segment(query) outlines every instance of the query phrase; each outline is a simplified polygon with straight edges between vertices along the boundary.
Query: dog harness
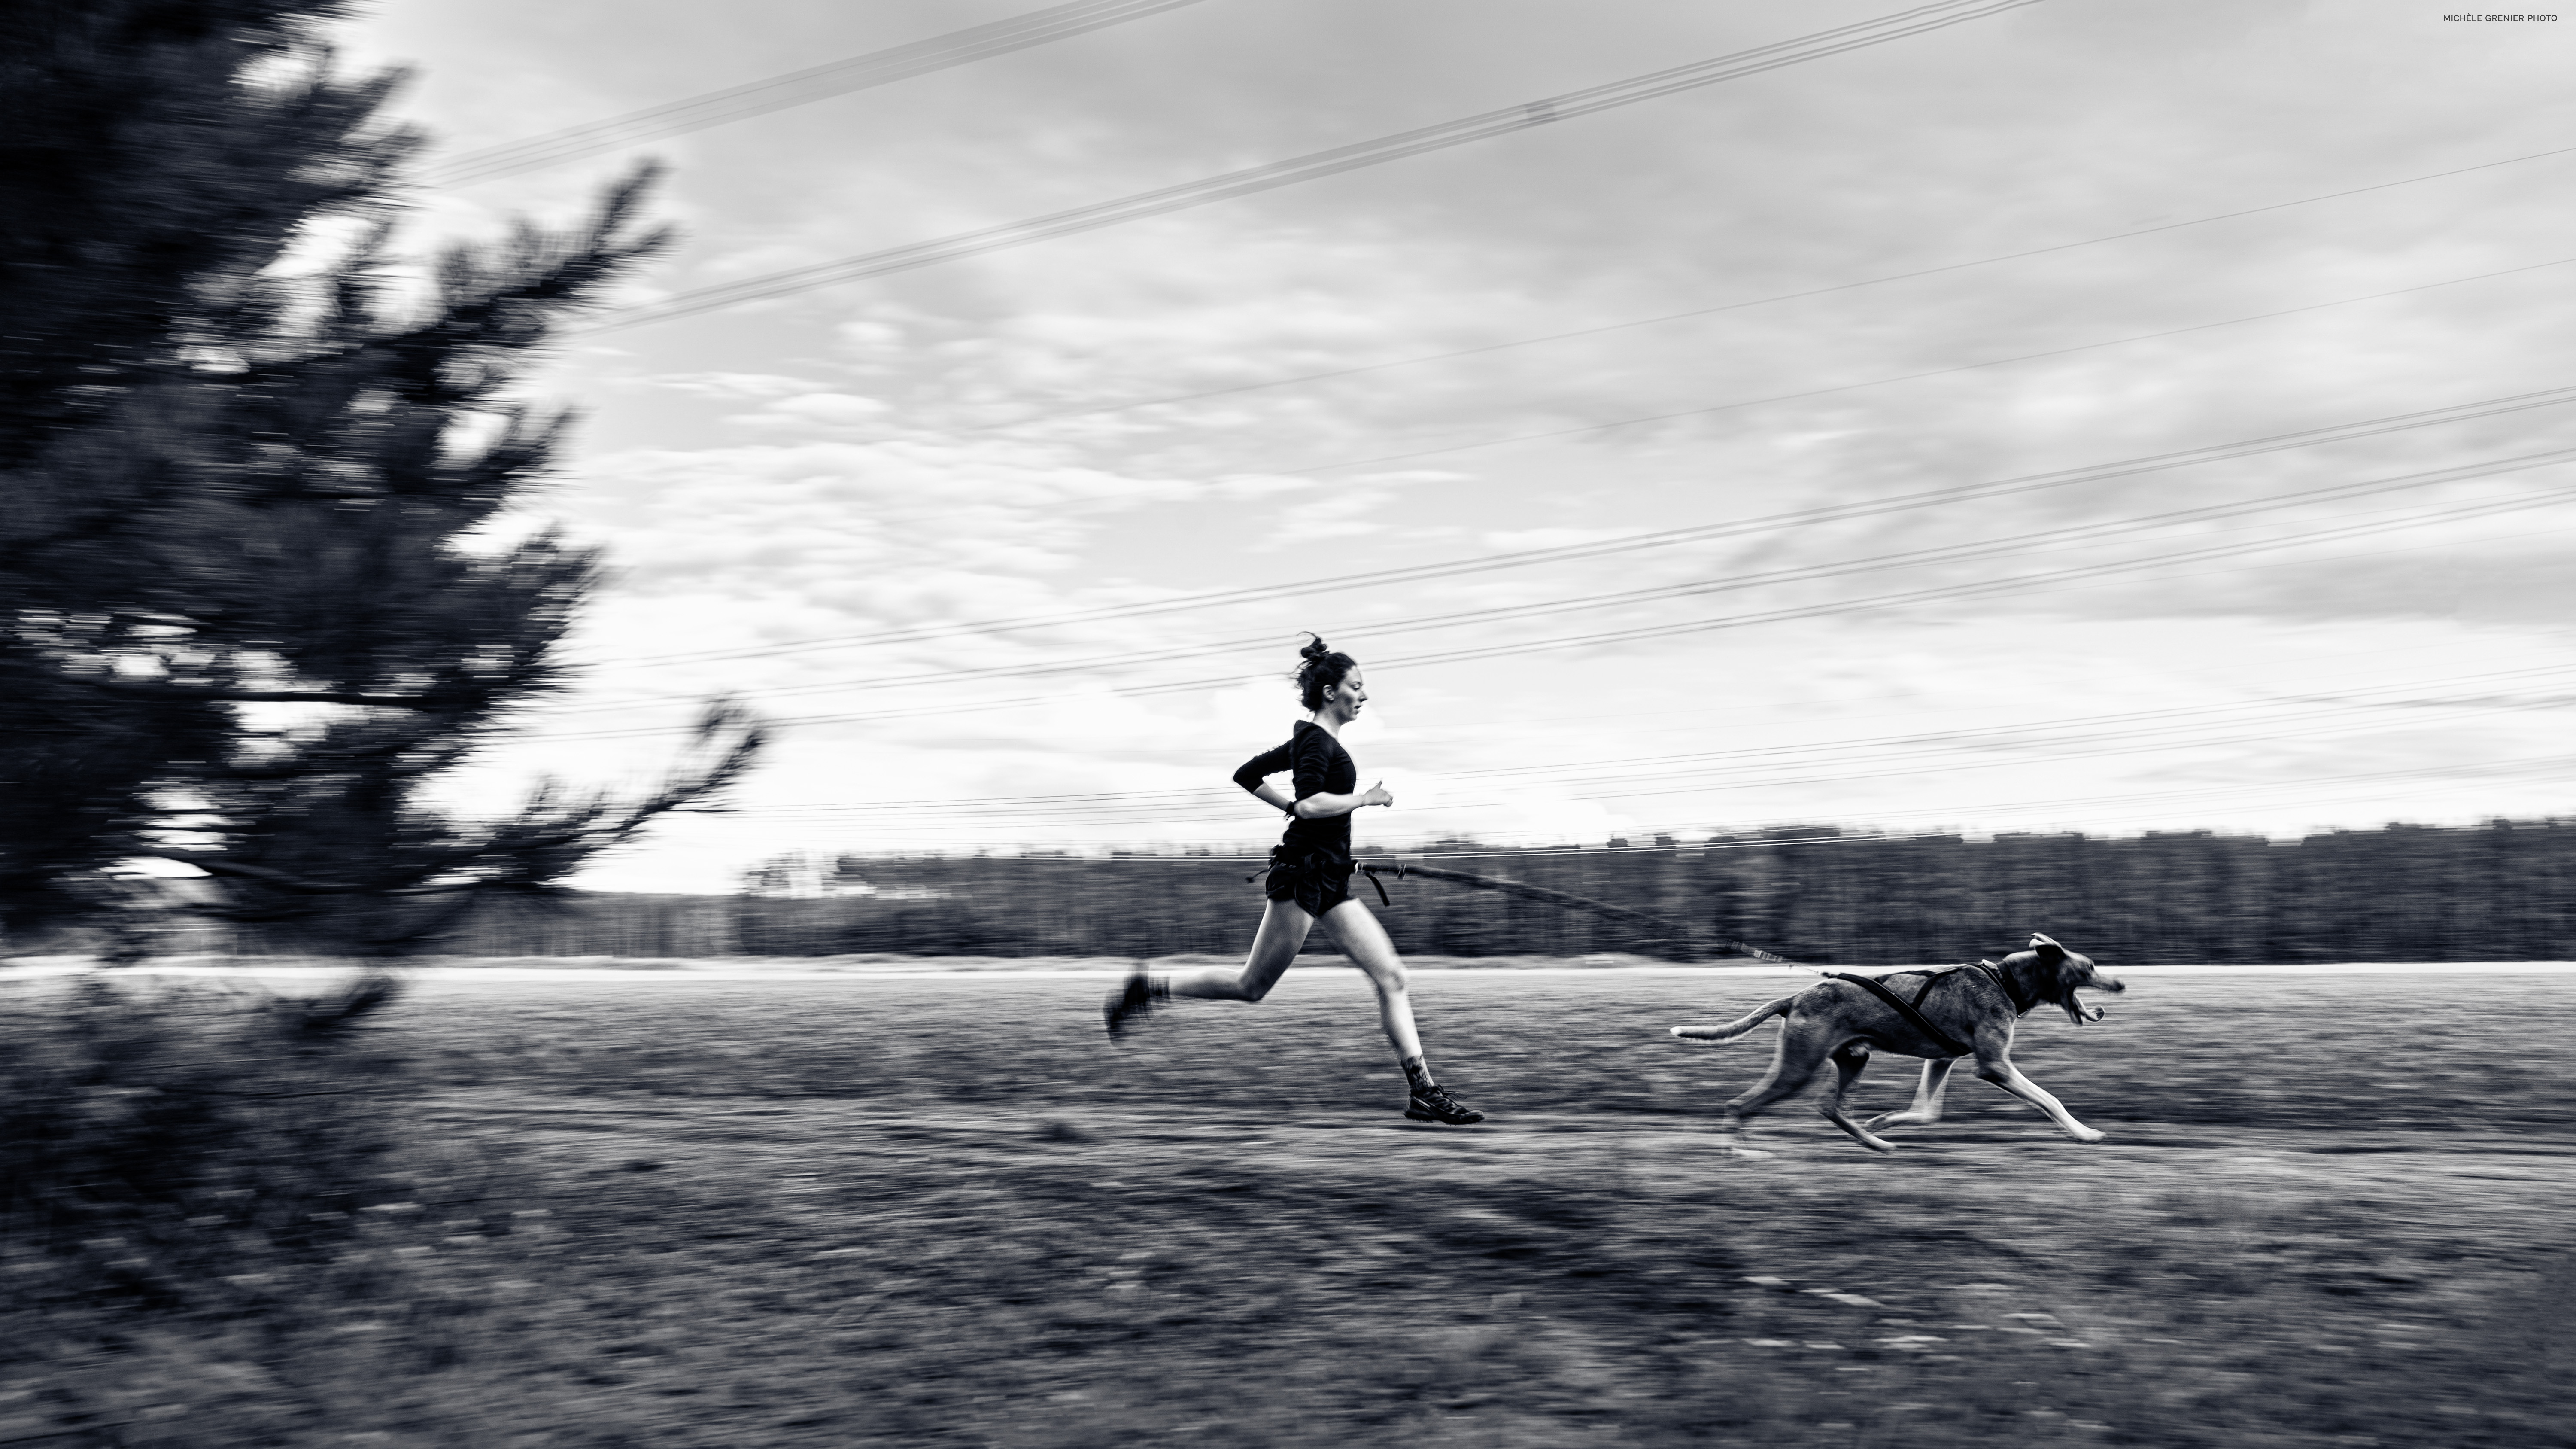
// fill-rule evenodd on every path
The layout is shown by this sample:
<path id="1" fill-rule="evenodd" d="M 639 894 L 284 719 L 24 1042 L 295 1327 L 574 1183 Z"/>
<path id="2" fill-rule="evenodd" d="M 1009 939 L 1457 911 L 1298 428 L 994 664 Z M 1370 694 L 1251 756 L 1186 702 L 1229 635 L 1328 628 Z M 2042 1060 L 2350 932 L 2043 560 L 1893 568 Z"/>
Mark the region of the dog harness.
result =
<path id="1" fill-rule="evenodd" d="M 1826 972 L 1826 978 L 1854 982 L 1884 1001 L 1951 1057 L 1973 1055 L 1973 1047 L 1961 1042 L 1933 1023 L 1919 1008 L 1931 989 L 1945 978 L 1963 970 L 1977 970 L 1996 982 L 2016 1009 L 2016 1016 L 2027 1012 L 2036 1002 L 2025 1003 L 2006 975 L 1985 962 L 1928 970 L 1925 981 L 1908 1002 L 1884 984 L 1884 978 L 1845 972 Z"/>

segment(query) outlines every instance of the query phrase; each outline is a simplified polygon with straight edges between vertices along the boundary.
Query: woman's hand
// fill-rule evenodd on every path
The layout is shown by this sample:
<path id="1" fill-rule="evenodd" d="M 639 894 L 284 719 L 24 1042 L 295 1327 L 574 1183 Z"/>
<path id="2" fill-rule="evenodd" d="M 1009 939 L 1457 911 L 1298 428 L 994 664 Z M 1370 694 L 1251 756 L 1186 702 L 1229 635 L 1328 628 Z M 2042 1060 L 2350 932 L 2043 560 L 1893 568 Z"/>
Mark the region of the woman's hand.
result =
<path id="1" fill-rule="evenodd" d="M 1296 801 L 1291 812 L 1297 819 L 1314 819 L 1346 815 L 1366 806 L 1392 806 L 1393 798 L 1380 783 L 1366 791 L 1343 795 L 1318 793 Z"/>

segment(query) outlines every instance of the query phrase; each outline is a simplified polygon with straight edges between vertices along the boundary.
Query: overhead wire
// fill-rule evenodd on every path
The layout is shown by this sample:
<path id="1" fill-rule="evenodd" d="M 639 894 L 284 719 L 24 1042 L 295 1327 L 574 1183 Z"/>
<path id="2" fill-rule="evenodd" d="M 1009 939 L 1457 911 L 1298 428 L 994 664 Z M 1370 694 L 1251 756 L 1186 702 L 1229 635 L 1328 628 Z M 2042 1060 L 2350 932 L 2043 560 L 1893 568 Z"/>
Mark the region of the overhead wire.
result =
<path id="1" fill-rule="evenodd" d="M 1741 537 L 2165 472 L 2200 464 L 2349 441 L 2576 402 L 2576 386 L 2565 386 L 2067 469 L 1841 503 L 1810 506 L 1714 523 L 1383 570 L 1334 575 L 1041 615 L 940 624 L 738 648 L 623 657 L 620 664 L 653 665 L 764 659 L 831 649 L 869 647 L 1143 617 L 1324 592 L 1412 583 Z"/>
<path id="2" fill-rule="evenodd" d="M 1446 444 L 1360 458 L 1299 465 L 1276 470 L 1288 474 L 1313 474 L 1412 462 L 1499 447 L 1565 439 L 1791 401 L 1802 401 L 1901 383 L 2019 364 L 2283 318 L 2576 264 L 2573 256 L 2410 286 L 2242 316 L 1848 383 L 1624 418 Z"/>
<path id="3" fill-rule="evenodd" d="M 2093 578 L 2154 568 L 2172 562 L 2239 556 L 2332 538 L 2364 536 L 2425 524 L 2521 511 L 2576 497 L 2576 487 L 2421 512 L 2395 520 L 2308 531 L 2289 539 L 2268 539 L 1972 581 L 1810 606 L 1799 606 L 1733 616 L 1382 659 L 1374 667 L 1385 669 L 1561 650 L 1882 608 L 1897 604 L 1968 598 L 2000 592 L 2024 592 L 2052 581 Z M 1162 692 L 1196 685 L 1161 686 Z"/>
<path id="4" fill-rule="evenodd" d="M 2284 707 L 2353 712 L 2411 705 L 2484 708 L 2576 703 L 2576 695 L 2549 701 L 2425 701 L 2404 697 L 2428 689 L 2576 676 L 2576 664 L 2559 664 L 2394 681 L 2332 695 L 2295 693 L 2210 704 L 2175 706 L 1846 739 L 1438 771 L 1439 780 L 1511 781 L 1625 767 L 1761 765 L 1788 757 L 1880 755 L 1892 749 L 1910 753 L 2044 747 L 2066 741 L 2138 735 L 2158 736 L 2205 728 L 2199 721 Z M 1230 784 L 1149 791 L 1096 791 L 803 803 L 762 808 L 761 814 L 802 814 L 842 812 L 950 814 L 974 810 L 1085 810 L 1138 803 L 1159 809 L 1199 802 L 1239 802 L 1244 793 Z"/>
<path id="5" fill-rule="evenodd" d="M 1433 780 L 1543 792 L 1550 799 L 1628 799 L 1887 778 L 1893 762 L 1930 755 L 1979 755 L 1949 768 L 2015 768 L 2088 758 L 2350 735 L 2376 726 L 2361 721 L 2288 731 L 2286 724 L 2379 712 L 2422 688 L 2569 676 L 2576 664 L 2392 682 L 2337 699 L 2285 696 L 1954 730 L 1692 753 L 1436 772 Z M 1023 830 L 1064 822 L 1188 825 L 1209 820 L 1197 807 L 1242 806 L 1242 795 L 1230 786 L 1196 786 L 1164 792 L 1088 792 L 764 807 L 759 817 L 805 820 L 854 814 L 906 828 L 992 830 L 991 820 L 1009 820 Z M 1508 802 L 1444 802 L 1411 809 L 1414 817 L 1490 807 Z M 2576 695 L 2512 703 L 2520 709 L 2556 709 L 2576 703 Z M 2223 730 L 2243 730 L 2247 717 L 2258 717 L 2263 732 L 2223 735 Z M 2491 704 L 2433 703 L 2496 710 Z M 1717 784 L 1678 784 L 1714 777 Z"/>
<path id="6" fill-rule="evenodd" d="M 2552 158 L 2576 154 L 2576 147 L 2558 148 L 2285 201 L 1960 262 L 1943 264 L 1819 287 L 1380 362 L 1167 395 L 1031 414 L 971 428 L 969 432 L 1009 431 L 1039 423 L 1105 415 L 1327 381 L 1574 340 L 1824 296 L 2138 238 Z"/>
<path id="7" fill-rule="evenodd" d="M 2560 752 L 2503 759 L 2334 773 L 2291 780 L 2240 781 L 2221 784 L 2010 801 L 1980 801 L 1977 807 L 1989 821 L 1999 812 L 2056 811 L 2155 801 L 2174 801 L 2299 793 L 2320 787 L 2381 780 L 2508 776 L 2538 772 L 2561 777 L 2576 755 Z M 1744 839 L 1726 841 L 1728 848 L 1756 848 L 1768 844 L 1822 844 L 1911 838 L 1882 828 L 1884 823 L 1910 819 L 1956 820 L 1956 807 L 1930 807 L 1911 810 L 1874 810 L 1874 823 L 1848 828 L 1840 835 L 1820 835 L 1792 841 Z M 1498 848 L 1482 852 L 1489 857 L 1633 853 L 1709 848 L 1694 842 L 1624 847 Z M 1452 852 L 1432 843 L 1365 846 L 1363 859 L 1380 860 L 1406 855 L 1461 858 L 1474 852 Z M 1053 849 L 1069 847 L 1135 847 L 1133 837 L 1031 840 L 1022 844 Z M 1628 833 L 1645 834 L 1708 829 L 1705 823 L 1669 822 L 1623 826 Z M 1130 858 L 1214 862 L 1227 857 L 1138 853 Z M 1205 842 L 1211 848 L 1237 847 L 1237 840 Z M 1172 846 L 1191 849 L 1190 842 L 1168 842 Z"/>
<path id="8" fill-rule="evenodd" d="M 432 186 L 454 187 L 544 169 L 630 145 L 671 137 L 975 62 L 1191 5 L 1200 0 L 1076 0 L 1022 15 L 690 97 L 445 158 L 425 168 L 422 179 Z"/>
<path id="9" fill-rule="evenodd" d="M 603 310 L 566 335 L 595 334 L 662 322 L 856 280 L 907 271 L 1209 204 L 1501 136 L 1943 29 L 2036 4 L 2042 0 L 1938 0 L 1908 10 L 1730 54 L 1228 173 L 1019 221 L 679 293 L 659 300 Z"/>
<path id="10" fill-rule="evenodd" d="M 2085 796 L 2055 796 L 2040 800 L 2008 802 L 1979 801 L 1977 807 L 1989 820 L 1996 811 L 2076 808 L 2134 804 L 2139 801 L 2203 799 L 2215 796 L 2241 799 L 2250 795 L 2294 793 L 2322 786 L 2347 784 L 2360 781 L 2419 778 L 2427 776 L 2469 777 L 2540 772 L 2559 774 L 2576 761 L 2576 755 L 2562 752 L 2502 759 L 2349 772 L 2293 779 L 2275 779 Z M 1957 817 L 1956 808 L 1929 808 L 1911 811 L 1875 812 L 1885 818 Z"/>
<path id="11" fill-rule="evenodd" d="M 2089 522 L 1821 564 L 1795 566 L 1581 597 L 1496 606 L 1354 626 L 1346 631 L 1373 637 L 1656 602 L 1979 558 L 2006 549 L 2071 543 L 2180 524 L 2239 517 L 2342 499 L 2478 479 L 2576 460 L 2576 447 L 2536 454 L 2120 519 Z M 1029 678 L 1123 668 L 1226 653 L 1276 643 L 1276 634 L 1266 634 L 1156 650 L 1127 650 L 1114 655 L 1030 663 L 945 668 L 908 674 L 828 681 L 764 691 L 762 698 L 774 699 L 860 688 L 879 690 L 1003 678 Z M 619 710 L 690 695 L 630 696 L 558 709 L 557 715 Z"/>
<path id="12" fill-rule="evenodd" d="M 1362 863 L 1383 865 L 1400 860 L 1440 860 L 1590 856 L 1747 850 L 1771 847 L 1886 841 L 1911 838 L 1892 834 L 1846 832 L 1829 835 L 1751 839 L 1714 839 L 1666 844 L 1462 849 L 1441 847 L 1376 849 L 1362 858 Z M 1187 865 L 1220 865 L 1258 857 L 1221 855 L 1210 851 L 1183 853 L 1120 851 L 1113 858 L 1123 861 L 1162 862 Z M 1045 852 L 1020 859 L 1050 859 L 1057 845 L 1119 846 L 1129 842 L 1103 841 L 1036 842 Z"/>
<path id="13" fill-rule="evenodd" d="M 2377 698 L 2441 686 L 2576 675 L 2576 664 L 2561 664 L 2401 681 L 2324 696 L 2308 693 L 2265 696 L 2216 704 L 2179 706 L 1850 739 L 1569 762 L 1443 771 L 1442 778 L 1491 778 L 1551 774 L 1621 765 L 1662 766 L 1737 761 L 1761 762 L 1782 757 L 1881 751 L 1892 748 L 1948 747 L 1964 750 L 2021 743 L 2030 735 L 2047 736 L 2037 744 L 2055 743 L 2068 737 L 2062 731 L 2081 730 L 2094 734 L 2162 733 L 2182 727 L 2175 722 L 2281 707 L 2313 707 L 2343 710 L 2379 710 L 2422 701 Z M 2137 730 L 2120 728 L 2125 723 L 2137 723 Z"/>
<path id="14" fill-rule="evenodd" d="M 2503 777 L 2537 773 L 2561 778 L 2576 755 L 2560 753 L 2469 764 L 2341 773 L 2291 781 L 2250 782 L 2085 796 L 1978 802 L 1982 824 L 1963 827 L 1956 807 L 1872 811 L 1872 822 L 1842 827 L 1840 834 L 1781 839 L 1741 838 L 1752 831 L 1778 827 L 1735 825 L 1723 827 L 1724 835 L 1710 840 L 1622 846 L 1490 846 L 1476 850 L 1457 849 L 1458 838 L 1363 846 L 1361 860 L 1382 863 L 1400 859 L 1530 858 L 1754 849 L 1769 845 L 1824 845 L 2037 833 L 2080 833 L 2086 828 L 2067 824 L 2061 812 L 2050 821 L 2011 826 L 1999 824 L 1997 816 L 2219 798 L 2237 800 L 2299 794 L 2319 787 L 2442 776 Z M 1017 841 L 1019 849 L 1053 853 L 1074 849 L 1106 849 L 1130 860 L 1212 865 L 1261 860 L 1266 844 L 1239 836 L 1220 840 L 1155 842 L 1146 850 L 1131 836 Z M 1704 818 L 1620 825 L 1622 835 L 1672 835 L 1711 829 Z M 2376 803 L 2391 798 L 2388 790 L 2375 790 L 2368 796 L 2331 801 L 2327 804 Z M 1929 828 L 1891 829 L 1898 821 L 1939 821 Z M 2437 782 L 2398 792 L 2419 794 L 2447 786 Z M 920 846 L 879 848 L 898 856 Z M 2478 818 L 2497 818 L 2483 809 Z"/>
<path id="15" fill-rule="evenodd" d="M 946 811 L 833 810 L 828 812 L 790 807 L 749 812 L 764 818 L 802 821 L 858 819 L 908 830 L 992 832 L 998 820 L 1024 831 L 1061 824 L 1206 825 L 1241 820 L 1240 794 L 1233 801 L 1211 800 L 1206 811 L 1174 814 L 1195 802 L 1113 804 L 1045 811 L 956 807 Z M 1853 762 L 1866 768 L 1805 767 L 1803 772 L 1762 774 L 1713 766 L 1696 772 L 1510 782 L 1554 800 L 1597 802 L 1827 785 L 1919 776 L 1923 767 L 1894 765 L 1910 755 L 1900 752 L 1878 760 Z M 1956 761 L 1943 766 L 1944 773 L 2037 767 L 2077 760 L 2126 757 L 2250 744 L 2275 744 L 2343 738 L 2369 730 L 2367 722 L 2306 729 L 2272 728 L 2257 734 L 2217 735 L 2203 733 L 2162 737 L 2146 731 L 2146 742 L 2020 756 Z M 1516 802 L 1506 799 L 1408 804 L 1407 817 L 1437 816 L 1463 810 L 1501 808 Z M 1237 805 L 1222 820 L 1211 812 L 1224 802 Z M 1910 753 L 1913 758 L 1957 753 L 1928 749 Z"/>
<path id="16" fill-rule="evenodd" d="M 2024 753 L 1954 765 L 1952 769 L 2050 765 L 2064 760 L 2244 743 L 2275 744 L 2351 735 L 2368 724 L 2289 730 L 2280 727 L 2301 719 L 2409 706 L 2496 709 L 2494 701 L 2408 698 L 2424 690 L 2562 678 L 2576 671 L 2576 665 L 2551 665 L 2403 680 L 2329 696 L 2301 693 L 2206 705 L 2126 711 L 1962 729 L 1797 744 L 1439 772 L 1437 780 L 1484 783 L 1591 802 L 1752 790 L 1788 785 L 1848 783 L 1895 774 L 1917 775 L 1921 768 L 1898 771 L 1886 767 L 1906 755 L 1992 753 L 2000 746 Z M 1228 786 L 1140 792 L 1077 792 L 773 807 L 754 812 L 771 819 L 857 814 L 901 830 L 956 828 L 991 834 L 995 819 L 1012 820 L 1022 831 L 1062 824 L 1212 824 L 1204 814 L 1173 816 L 1161 812 L 1224 801 L 1240 806 L 1241 794 Z M 2242 728 L 2231 720 L 2286 706 L 2291 712 L 2266 718 L 2262 733 L 2212 736 L 2211 729 Z M 2506 702 L 2503 708 L 2563 708 L 2576 703 L 2576 694 Z M 1476 802 L 1409 809 L 1412 818 L 1504 803 Z M 2162 797 L 2129 792 L 2120 795 L 2054 800 L 2052 805 Z M 2455 773 L 2464 766 L 2443 764 L 2393 774 Z M 2299 790 L 2345 776 L 2273 783 Z M 1721 783 L 1672 785 L 1722 771 Z M 1779 765 L 1808 772 L 1792 776 L 1760 772 Z M 2096 746 L 2126 738 L 2134 743 L 2071 751 L 2068 744 Z M 1649 767 L 1605 775 L 1596 772 L 1622 766 Z M 2393 772 L 2371 771 L 2350 778 L 2386 778 Z M 1676 764 L 1693 767 L 1679 772 L 1654 767 Z M 1835 768 L 1841 758 L 1862 769 Z"/>
<path id="17" fill-rule="evenodd" d="M 1748 790 L 1824 784 L 1844 784 L 1920 774 L 1920 764 L 1896 768 L 1890 762 L 1910 757 L 1897 753 L 1866 768 L 1836 770 L 1826 773 L 1724 774 L 1722 783 L 1691 785 L 1678 782 L 1709 779 L 1720 773 L 1711 769 L 1654 776 L 1579 779 L 1550 782 L 1566 789 L 1567 798 L 1592 801 L 1650 797 L 1715 790 Z M 2226 735 L 2207 733 L 2150 736 L 2144 743 L 2108 744 L 2082 749 L 2059 749 L 2023 757 L 1994 757 L 1952 761 L 1942 767 L 1945 773 L 2050 765 L 2066 761 L 2160 754 L 2174 751 L 2347 738 L 2357 734 L 2385 733 L 2377 721 L 2350 721 L 2304 729 L 2287 729 L 2276 724 L 2259 733 Z M 1911 752 L 1914 759 L 1944 754 L 1931 749 Z"/>
<path id="18" fill-rule="evenodd" d="M 2000 592 L 2031 594 L 2085 586 L 2111 575 L 2135 573 L 2175 563 L 2237 557 L 2329 539 L 2368 536 L 2430 523 L 2494 516 L 2551 505 L 2576 495 L 2576 488 L 2421 511 L 2398 519 L 2302 532 L 2294 536 L 2236 543 L 1876 595 L 1718 617 L 1547 639 L 1376 659 L 1370 667 L 1382 670 L 1631 642 L 1644 639 L 1874 611 L 1891 606 L 1969 598 Z M 773 726 L 856 723 L 973 713 L 1060 702 L 1060 696 L 1040 695 L 959 704 L 782 718 L 770 721 Z M 1273 678 L 1272 671 L 1134 685 L 1111 685 L 1103 692 L 1118 697 L 1146 697 L 1211 689 Z M 687 727 L 674 725 L 547 733 L 559 741 L 673 734 Z"/>

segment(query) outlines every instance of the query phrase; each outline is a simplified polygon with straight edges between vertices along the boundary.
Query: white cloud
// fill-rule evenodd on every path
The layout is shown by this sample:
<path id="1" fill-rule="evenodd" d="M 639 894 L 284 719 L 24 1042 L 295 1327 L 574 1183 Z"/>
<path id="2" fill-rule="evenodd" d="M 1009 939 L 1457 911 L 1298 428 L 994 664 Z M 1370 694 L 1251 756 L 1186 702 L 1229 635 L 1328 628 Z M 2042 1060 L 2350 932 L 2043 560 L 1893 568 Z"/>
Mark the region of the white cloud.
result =
<path id="1" fill-rule="evenodd" d="M 728 415 L 726 421 L 762 427 L 816 427 L 837 431 L 856 428 L 873 430 L 889 414 L 890 406 L 879 399 L 844 393 L 807 393 L 768 400 L 756 413 Z"/>
<path id="2" fill-rule="evenodd" d="M 813 386 L 807 379 L 764 373 L 692 373 L 647 378 L 651 385 L 687 394 L 730 400 L 767 400 L 791 397 L 809 390 Z"/>

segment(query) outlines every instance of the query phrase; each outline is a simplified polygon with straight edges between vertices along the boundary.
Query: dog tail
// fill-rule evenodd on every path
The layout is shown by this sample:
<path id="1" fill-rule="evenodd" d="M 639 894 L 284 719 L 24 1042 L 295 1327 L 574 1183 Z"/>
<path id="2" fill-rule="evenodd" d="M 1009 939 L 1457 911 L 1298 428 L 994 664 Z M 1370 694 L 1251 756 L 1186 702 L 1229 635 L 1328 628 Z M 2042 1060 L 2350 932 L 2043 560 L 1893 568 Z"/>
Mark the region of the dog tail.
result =
<path id="1" fill-rule="evenodd" d="M 1735 1022 L 1722 1026 L 1670 1027 L 1671 1035 L 1685 1040 L 1726 1041 L 1744 1035 L 1769 1018 L 1787 1013 L 1797 998 L 1792 995 L 1771 1002 Z"/>

